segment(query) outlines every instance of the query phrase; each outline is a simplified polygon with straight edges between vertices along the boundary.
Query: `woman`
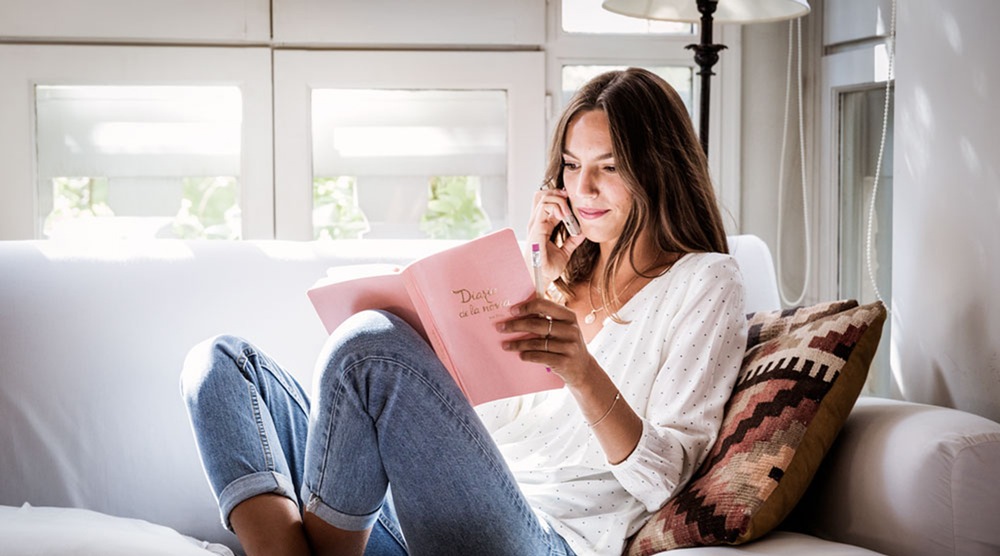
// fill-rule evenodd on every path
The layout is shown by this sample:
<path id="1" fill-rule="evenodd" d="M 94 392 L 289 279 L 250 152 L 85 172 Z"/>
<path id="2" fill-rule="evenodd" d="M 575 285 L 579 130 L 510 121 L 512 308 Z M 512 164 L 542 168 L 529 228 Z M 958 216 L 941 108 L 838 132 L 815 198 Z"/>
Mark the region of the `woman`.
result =
<path id="1" fill-rule="evenodd" d="M 195 348 L 187 359 L 182 383 L 202 457 L 224 518 L 249 554 L 333 554 L 620 555 L 627 540 L 693 474 L 714 441 L 744 350 L 746 330 L 740 272 L 730 256 L 703 155 L 680 97 L 667 83 L 645 70 L 631 69 L 600 75 L 579 90 L 560 119 L 553 141 L 545 187 L 537 193 L 527 236 L 541 245 L 548 295 L 513 306 L 510 319 L 498 324 L 498 341 L 523 359 L 547 365 L 565 381 L 566 388 L 487 404 L 473 410 L 424 340 L 400 319 L 375 310 L 356 314 L 333 333 L 320 357 L 313 405 L 294 379 L 253 346 L 233 337 L 215 338 Z M 583 234 L 570 236 L 561 221 L 575 213 Z"/>

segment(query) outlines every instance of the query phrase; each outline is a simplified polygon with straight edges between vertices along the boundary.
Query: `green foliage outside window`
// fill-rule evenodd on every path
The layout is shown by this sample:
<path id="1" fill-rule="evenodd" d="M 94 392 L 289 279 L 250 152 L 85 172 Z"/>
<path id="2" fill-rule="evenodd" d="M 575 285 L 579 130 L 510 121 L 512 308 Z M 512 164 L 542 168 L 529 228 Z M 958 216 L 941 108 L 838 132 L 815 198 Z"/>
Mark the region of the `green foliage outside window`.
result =
<path id="1" fill-rule="evenodd" d="M 46 217 L 43 227 L 43 231 L 46 236 L 51 236 L 55 228 L 63 221 L 74 219 L 113 216 L 113 212 L 107 204 L 108 190 L 108 182 L 106 178 L 75 177 L 58 177 L 53 179 L 53 211 Z"/>
<path id="2" fill-rule="evenodd" d="M 368 222 L 358 203 L 356 178 L 352 176 L 342 176 L 335 178 L 314 178 L 313 197 L 313 209 L 314 239 L 359 239 L 371 229 Z"/>
<path id="3" fill-rule="evenodd" d="M 241 235 L 241 214 L 239 204 L 239 187 L 235 176 L 183 178 L 181 206 L 172 223 L 172 229 L 176 237 L 183 239 L 239 239 Z"/>
<path id="4" fill-rule="evenodd" d="M 430 179 L 430 195 L 427 210 L 421 218 L 420 229 L 433 239 L 471 239 L 481 236 L 490 230 L 491 225 L 488 217 L 482 208 L 481 204 L 479 179 L 475 176 L 437 176 Z"/>
<path id="5" fill-rule="evenodd" d="M 218 177 L 194 177 L 181 179 L 182 196 L 180 208 L 168 227 L 169 236 L 185 239 L 239 239 L 241 231 L 238 182 L 234 176 Z M 104 177 L 59 177 L 53 179 L 53 210 L 45 219 L 43 230 L 46 236 L 51 237 L 60 224 L 69 220 L 95 218 L 112 218 L 117 216 L 108 204 L 109 180 Z M 162 237 L 162 230 L 156 237 Z"/>
<path id="6" fill-rule="evenodd" d="M 181 205 L 166 230 L 174 237 L 185 239 L 239 239 L 241 235 L 241 220 L 238 179 L 231 176 L 216 177 L 190 177 L 181 179 L 182 196 Z M 420 230 L 432 239 L 471 239 L 487 233 L 492 226 L 481 205 L 479 179 L 475 176 L 437 176 L 430 179 L 428 207 L 420 221 Z M 315 239 L 359 239 L 371 228 L 358 203 L 356 177 L 341 176 L 336 178 L 318 178 L 314 180 L 313 215 Z M 44 232 L 49 237 L 60 223 L 68 220 L 117 216 L 108 204 L 109 181 L 102 177 L 61 177 L 53 179 L 53 210 L 45 219 Z"/>

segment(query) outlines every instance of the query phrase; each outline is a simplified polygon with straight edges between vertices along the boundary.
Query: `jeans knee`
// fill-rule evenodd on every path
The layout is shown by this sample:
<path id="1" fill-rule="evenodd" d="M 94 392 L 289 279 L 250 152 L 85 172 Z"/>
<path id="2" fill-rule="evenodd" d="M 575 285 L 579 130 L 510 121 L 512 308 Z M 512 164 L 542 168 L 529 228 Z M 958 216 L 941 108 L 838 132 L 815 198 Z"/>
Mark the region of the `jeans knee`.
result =
<path id="1" fill-rule="evenodd" d="M 238 360 L 242 351 L 240 345 L 246 345 L 246 341 L 238 337 L 227 335 L 218 335 L 200 342 L 190 349 L 184 360 L 180 378 L 180 386 L 182 397 L 189 406 L 195 404 L 204 390 L 212 387 L 222 381 L 235 379 L 244 380 L 240 373 Z"/>
<path id="2" fill-rule="evenodd" d="M 423 339 L 404 320 L 392 313 L 380 310 L 367 310 L 356 313 L 342 323 L 329 337 L 324 347 L 317 371 L 321 385 L 340 380 L 343 372 L 352 367 L 357 361 L 373 356 L 392 357 L 401 353 L 411 352 L 415 342 L 423 343 Z"/>
<path id="3" fill-rule="evenodd" d="M 401 327 L 408 326 L 401 318 L 390 312 L 383 310 L 365 310 L 354 314 L 344 322 L 338 330 L 347 341 L 356 343 L 361 342 L 363 346 L 351 346 L 354 347 L 373 347 L 385 342 L 391 342 L 395 341 Z"/>

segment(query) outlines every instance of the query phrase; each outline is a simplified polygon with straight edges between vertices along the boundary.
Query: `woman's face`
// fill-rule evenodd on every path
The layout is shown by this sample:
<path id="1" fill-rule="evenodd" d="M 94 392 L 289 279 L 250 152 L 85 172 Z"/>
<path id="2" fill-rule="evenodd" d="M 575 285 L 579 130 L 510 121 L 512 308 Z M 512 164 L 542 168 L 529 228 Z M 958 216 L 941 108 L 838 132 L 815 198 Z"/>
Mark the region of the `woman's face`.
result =
<path id="1" fill-rule="evenodd" d="M 614 245 L 620 237 L 632 205 L 632 196 L 618 172 L 613 155 L 609 123 L 606 113 L 600 110 L 592 110 L 576 114 L 568 124 L 563 147 L 563 181 L 575 214 L 580 222 L 583 235 L 593 242 L 601 244 L 603 250 Z"/>

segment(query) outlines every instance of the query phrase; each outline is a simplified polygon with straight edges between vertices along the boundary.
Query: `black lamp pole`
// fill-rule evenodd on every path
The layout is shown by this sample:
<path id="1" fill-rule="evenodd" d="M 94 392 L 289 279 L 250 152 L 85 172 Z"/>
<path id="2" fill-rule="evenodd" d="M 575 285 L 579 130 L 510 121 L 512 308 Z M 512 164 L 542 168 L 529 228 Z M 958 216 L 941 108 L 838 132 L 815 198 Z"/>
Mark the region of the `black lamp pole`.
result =
<path id="1" fill-rule="evenodd" d="M 701 100 L 700 109 L 700 126 L 699 135 L 703 150 L 707 159 L 708 153 L 709 119 L 711 92 L 710 78 L 713 74 L 712 68 L 719 59 L 719 51 L 725 49 L 726 45 L 712 44 L 713 38 L 713 16 L 719 0 L 697 0 L 697 6 L 701 16 L 701 39 L 699 44 L 690 44 L 686 48 L 695 51 L 694 58 L 700 69 L 699 73 L 701 82 L 700 93 Z"/>

